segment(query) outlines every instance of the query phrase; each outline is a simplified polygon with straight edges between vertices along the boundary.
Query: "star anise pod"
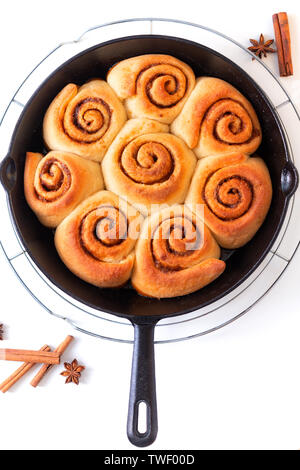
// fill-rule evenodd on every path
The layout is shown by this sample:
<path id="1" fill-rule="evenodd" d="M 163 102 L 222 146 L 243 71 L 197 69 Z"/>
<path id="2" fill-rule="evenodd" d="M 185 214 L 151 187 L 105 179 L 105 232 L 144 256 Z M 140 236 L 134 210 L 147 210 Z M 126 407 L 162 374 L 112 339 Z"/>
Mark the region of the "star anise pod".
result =
<path id="1" fill-rule="evenodd" d="M 73 382 L 77 385 L 79 384 L 79 380 L 81 376 L 81 372 L 86 368 L 82 365 L 78 365 L 78 361 L 75 359 L 70 363 L 64 362 L 64 366 L 66 370 L 61 373 L 62 376 L 67 377 L 65 383 L 69 383 Z"/>
<path id="2" fill-rule="evenodd" d="M 3 340 L 4 328 L 3 324 L 0 324 L 0 340 Z"/>
<path id="3" fill-rule="evenodd" d="M 266 56 L 267 58 L 267 53 L 273 53 L 277 51 L 269 46 L 273 45 L 274 39 L 269 40 L 265 42 L 263 34 L 260 34 L 259 43 L 257 40 L 251 39 L 249 40 L 252 44 L 252 46 L 248 47 L 248 49 L 261 59 L 263 54 L 265 58 Z"/>

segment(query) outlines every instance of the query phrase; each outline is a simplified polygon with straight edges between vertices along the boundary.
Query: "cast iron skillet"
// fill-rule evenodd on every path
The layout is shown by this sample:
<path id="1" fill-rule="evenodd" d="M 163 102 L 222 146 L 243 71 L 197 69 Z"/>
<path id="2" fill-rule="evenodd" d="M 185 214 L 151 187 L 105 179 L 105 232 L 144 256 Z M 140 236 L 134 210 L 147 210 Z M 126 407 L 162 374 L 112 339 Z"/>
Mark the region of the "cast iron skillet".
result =
<path id="1" fill-rule="evenodd" d="M 163 36 L 143 35 L 114 40 L 93 47 L 79 54 L 61 66 L 40 86 L 24 109 L 14 131 L 8 155 L 2 162 L 0 172 L 1 180 L 7 192 L 14 225 L 29 255 L 41 271 L 58 287 L 81 302 L 97 309 L 129 319 L 134 326 L 135 334 L 129 407 L 127 432 L 130 441 L 136 446 L 147 446 L 155 440 L 157 432 L 157 419 L 154 358 L 154 327 L 159 320 L 168 316 L 181 315 L 203 307 L 229 293 L 248 277 L 261 262 L 271 247 L 283 222 L 289 199 L 296 189 L 298 180 L 297 172 L 291 161 L 283 132 L 274 109 L 260 88 L 242 69 L 226 58 L 202 45 L 185 40 Z M 227 260 L 226 272 L 210 285 L 199 291 L 183 297 L 159 300 L 142 297 L 129 287 L 117 289 L 98 289 L 74 276 L 59 259 L 54 246 L 52 232 L 41 225 L 26 203 L 23 190 L 23 171 L 26 151 L 44 151 L 41 128 L 44 114 L 51 101 L 62 88 L 71 81 L 79 85 L 94 77 L 105 78 L 109 68 L 122 59 L 146 53 L 160 53 L 171 54 L 189 64 L 197 76 L 206 75 L 222 78 L 238 88 L 252 103 L 258 115 L 263 130 L 263 142 L 257 153 L 264 158 L 270 171 L 274 192 L 271 208 L 263 225 L 253 239 L 244 247 L 235 251 L 223 251 L 222 258 Z M 147 404 L 147 430 L 142 435 L 138 430 L 138 409 L 140 401 Z"/>

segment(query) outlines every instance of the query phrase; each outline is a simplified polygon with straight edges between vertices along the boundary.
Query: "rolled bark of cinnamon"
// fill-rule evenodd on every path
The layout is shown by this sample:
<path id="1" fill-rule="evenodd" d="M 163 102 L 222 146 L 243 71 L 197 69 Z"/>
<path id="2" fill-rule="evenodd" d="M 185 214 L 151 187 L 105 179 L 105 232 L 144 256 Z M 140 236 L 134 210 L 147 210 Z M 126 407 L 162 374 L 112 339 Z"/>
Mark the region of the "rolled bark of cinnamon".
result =
<path id="1" fill-rule="evenodd" d="M 29 350 L 9 349 L 0 349 L 0 360 L 16 361 L 23 362 L 31 363 L 54 364 L 60 364 L 60 355 L 58 352 L 38 351 Z"/>
<path id="2" fill-rule="evenodd" d="M 273 23 L 277 47 L 278 59 L 279 68 L 280 76 L 289 76 L 293 75 L 293 69 L 291 51 L 291 44 L 288 17 L 286 12 L 281 12 L 273 15 Z"/>
<path id="3" fill-rule="evenodd" d="M 4 381 L 0 384 L 0 390 L 4 393 L 6 392 L 20 379 L 36 364 L 34 363 L 24 363 L 13 373 Z M 48 345 L 44 345 L 40 350 L 41 351 L 50 351 L 50 347 Z"/>
<path id="4" fill-rule="evenodd" d="M 46 373 L 51 369 L 52 365 L 50 365 L 44 364 L 35 376 L 30 383 L 33 387 L 37 387 L 37 386 L 40 382 Z M 61 355 L 64 353 L 67 348 L 74 338 L 75 337 L 68 335 L 65 339 L 55 350 L 55 352 L 59 353 Z"/>

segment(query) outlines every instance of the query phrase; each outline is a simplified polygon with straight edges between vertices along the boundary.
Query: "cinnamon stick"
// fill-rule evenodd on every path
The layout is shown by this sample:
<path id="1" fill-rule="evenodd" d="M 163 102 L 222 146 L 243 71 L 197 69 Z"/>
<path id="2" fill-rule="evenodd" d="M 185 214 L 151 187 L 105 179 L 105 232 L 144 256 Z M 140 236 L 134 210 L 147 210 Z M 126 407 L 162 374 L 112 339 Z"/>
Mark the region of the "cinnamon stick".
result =
<path id="1" fill-rule="evenodd" d="M 278 60 L 280 76 L 289 76 L 293 75 L 293 69 L 291 51 L 291 44 L 289 26 L 287 14 L 286 12 L 281 12 L 273 15 L 273 23 L 275 35 L 276 42 L 277 44 Z"/>
<path id="2" fill-rule="evenodd" d="M 44 376 L 52 367 L 52 365 L 50 365 L 44 364 L 40 369 L 36 375 L 32 380 L 30 383 L 33 387 L 36 387 L 40 382 Z M 55 350 L 55 352 L 57 352 L 61 355 L 64 353 L 67 348 L 74 338 L 75 337 L 68 335 L 65 339 Z"/>
<path id="3" fill-rule="evenodd" d="M 0 349 L 0 360 L 17 361 L 31 363 L 54 364 L 60 364 L 60 357 L 59 353 L 55 352 L 41 351 L 23 350 L 15 349 Z"/>
<path id="4" fill-rule="evenodd" d="M 0 385 L 0 390 L 4 393 L 7 391 L 20 379 L 36 364 L 34 363 L 24 363 L 12 374 L 3 382 Z M 44 345 L 40 350 L 41 351 L 50 351 L 50 347 L 48 345 Z"/>

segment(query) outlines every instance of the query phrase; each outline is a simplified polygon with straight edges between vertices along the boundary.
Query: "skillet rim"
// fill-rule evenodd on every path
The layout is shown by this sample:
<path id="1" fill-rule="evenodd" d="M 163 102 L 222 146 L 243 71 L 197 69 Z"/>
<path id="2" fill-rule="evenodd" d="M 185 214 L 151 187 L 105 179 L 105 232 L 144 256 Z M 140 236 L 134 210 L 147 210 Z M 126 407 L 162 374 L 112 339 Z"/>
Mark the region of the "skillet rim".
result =
<path id="1" fill-rule="evenodd" d="M 166 318 L 174 317 L 195 311 L 213 303 L 224 297 L 234 290 L 254 272 L 266 257 L 278 235 L 285 219 L 290 198 L 292 194 L 284 194 L 284 203 L 276 229 L 262 254 L 242 278 L 218 295 L 211 299 L 204 302 L 200 306 L 185 308 L 175 313 L 171 313 L 156 315 L 150 315 L 126 314 L 106 308 L 99 308 L 94 304 L 84 300 L 67 289 L 62 287 L 40 264 L 28 248 L 14 214 L 13 205 L 11 199 L 11 191 L 6 190 L 9 210 L 14 231 L 15 231 L 21 244 L 24 248 L 30 263 L 36 268 L 55 286 L 63 292 L 80 303 L 98 311 L 102 311 L 118 317 L 125 318 L 135 323 L 155 323 L 161 319 Z M 230 59 L 209 47 L 197 42 L 182 38 L 165 35 L 147 34 L 126 36 L 109 40 L 95 45 L 88 48 L 71 57 L 48 75 L 40 84 L 31 96 L 24 107 L 18 119 L 11 137 L 7 155 L 4 159 L 10 157 L 18 129 L 22 122 L 24 115 L 41 90 L 47 83 L 52 78 L 60 71 L 79 58 L 86 54 L 105 46 L 126 40 L 151 39 L 164 39 L 195 46 L 207 51 L 209 53 L 220 58 L 235 68 L 257 91 L 260 97 L 266 104 L 276 123 L 284 149 L 285 163 L 291 163 L 294 169 L 294 163 L 291 157 L 284 130 L 276 109 L 273 105 L 268 97 L 262 89 L 251 76 L 246 73 L 242 68 Z M 156 299 L 159 303 L 173 301 L 182 297 L 176 297 L 169 299 Z M 86 283 L 82 279 L 81 282 Z M 149 299 L 145 296 L 145 300 Z"/>

